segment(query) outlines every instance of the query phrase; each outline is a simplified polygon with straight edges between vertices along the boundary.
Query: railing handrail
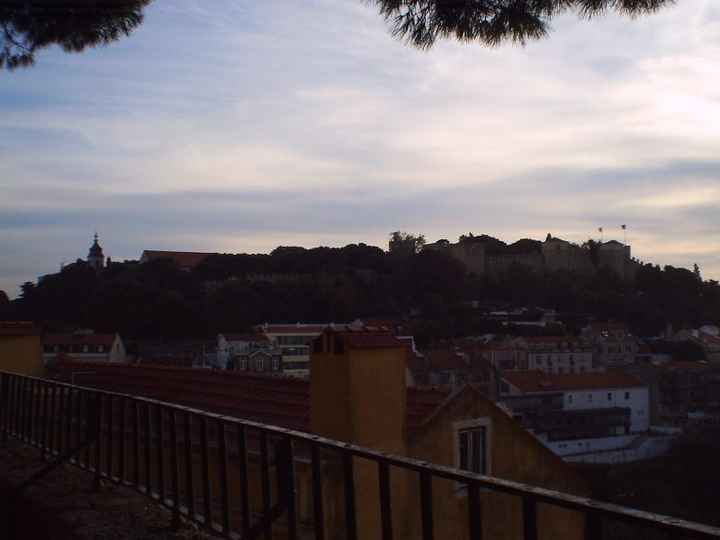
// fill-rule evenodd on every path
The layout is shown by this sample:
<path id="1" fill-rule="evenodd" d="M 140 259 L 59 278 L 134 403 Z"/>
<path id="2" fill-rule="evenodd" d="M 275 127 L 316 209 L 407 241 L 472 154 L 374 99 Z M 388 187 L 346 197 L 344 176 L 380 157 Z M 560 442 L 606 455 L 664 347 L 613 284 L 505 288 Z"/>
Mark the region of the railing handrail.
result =
<path id="1" fill-rule="evenodd" d="M 246 419 L 225 415 L 148 397 L 112 391 L 4 371 L 0 370 L 0 374 L 37 381 L 41 383 L 146 403 L 227 423 L 250 428 L 334 450 L 341 454 L 353 456 L 415 472 L 428 474 L 435 477 L 481 487 L 493 491 L 524 497 L 529 497 L 536 501 L 592 515 L 599 515 L 614 519 L 639 523 L 658 529 L 668 529 L 687 534 L 720 539 L 720 527 L 713 526 L 660 514 L 635 509 L 509 480 L 474 473 L 417 459 L 396 455 L 308 433 Z"/>

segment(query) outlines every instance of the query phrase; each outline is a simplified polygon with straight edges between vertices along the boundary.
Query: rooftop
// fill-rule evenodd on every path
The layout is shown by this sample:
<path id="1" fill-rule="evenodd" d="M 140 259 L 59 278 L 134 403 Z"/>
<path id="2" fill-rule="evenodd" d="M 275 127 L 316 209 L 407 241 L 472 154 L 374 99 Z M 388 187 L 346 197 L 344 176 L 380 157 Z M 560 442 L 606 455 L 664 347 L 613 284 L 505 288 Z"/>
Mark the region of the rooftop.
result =
<path id="1" fill-rule="evenodd" d="M 275 425 L 306 432 L 310 431 L 310 383 L 306 380 L 245 372 L 233 372 L 195 369 L 169 366 L 142 366 L 99 363 L 77 363 L 69 361 L 58 365 L 56 369 L 63 378 L 69 379 L 72 372 L 85 371 L 85 375 L 78 374 L 75 378 L 77 384 L 154 398 L 217 413 Z M 411 430 L 420 428 L 429 417 L 450 395 L 450 390 L 409 388 L 407 392 L 407 428 Z M 93 373 L 87 374 L 91 364 Z"/>
<path id="2" fill-rule="evenodd" d="M 640 387 L 644 386 L 642 382 L 634 376 L 619 372 L 571 374 L 548 374 L 541 371 L 523 371 L 505 372 L 502 377 L 511 385 L 523 392 L 530 393 L 573 390 L 585 390 L 615 388 Z"/>
<path id="3" fill-rule="evenodd" d="M 0 321 L 0 336 L 19 336 L 38 335 L 39 331 L 32 322 L 24 321 Z"/>
<path id="4" fill-rule="evenodd" d="M 75 333 L 65 333 L 61 334 L 45 334 L 42 338 L 43 345 L 71 345 L 75 344 L 86 345 L 102 345 L 111 346 L 115 339 L 115 334 L 76 333 Z"/>

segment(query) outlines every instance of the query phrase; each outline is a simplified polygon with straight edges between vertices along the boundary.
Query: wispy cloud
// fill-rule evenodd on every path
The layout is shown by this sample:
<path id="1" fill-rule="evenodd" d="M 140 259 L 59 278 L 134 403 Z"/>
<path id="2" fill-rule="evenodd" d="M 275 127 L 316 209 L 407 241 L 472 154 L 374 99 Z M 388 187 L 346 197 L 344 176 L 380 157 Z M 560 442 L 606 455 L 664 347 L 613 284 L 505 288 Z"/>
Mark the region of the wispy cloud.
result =
<path id="1" fill-rule="evenodd" d="M 363 2 L 273 0 L 262 3 L 215 2 L 212 9 L 199 0 L 152 3 L 143 26 L 128 40 L 78 56 L 54 53 L 41 56 L 35 69 L 3 75 L 0 102 L 0 287 L 15 293 L 18 283 L 56 269 L 60 261 L 84 256 L 93 230 L 99 228 L 108 253 L 117 259 L 135 257 L 146 247 L 257 251 L 288 243 L 340 245 L 353 240 L 384 244 L 388 230 L 413 229 L 432 238 L 452 238 L 468 230 L 488 232 L 509 240 L 551 232 L 581 242 L 603 225 L 609 232 L 627 222 L 634 252 L 646 260 L 688 266 L 699 260 L 706 276 L 720 278 L 720 207 L 718 145 L 720 137 L 720 76 L 715 69 L 720 52 L 717 6 L 710 0 L 687 0 L 652 17 L 630 21 L 612 17 L 583 23 L 572 17 L 559 18 L 549 39 L 522 47 L 487 48 L 444 42 L 429 52 L 419 52 L 392 39 L 379 15 Z"/>

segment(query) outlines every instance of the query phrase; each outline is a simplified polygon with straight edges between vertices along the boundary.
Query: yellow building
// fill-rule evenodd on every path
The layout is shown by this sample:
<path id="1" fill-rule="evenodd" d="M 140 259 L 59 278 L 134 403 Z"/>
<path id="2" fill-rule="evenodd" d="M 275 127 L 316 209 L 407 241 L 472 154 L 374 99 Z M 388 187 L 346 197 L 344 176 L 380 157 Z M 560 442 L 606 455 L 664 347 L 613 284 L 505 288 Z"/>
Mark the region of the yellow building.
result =
<path id="1" fill-rule="evenodd" d="M 450 395 L 418 424 L 409 426 L 408 393 L 405 382 L 407 348 L 393 336 L 363 333 L 326 331 L 314 344 L 310 415 L 311 431 L 317 434 L 396 454 L 527 484 L 587 496 L 588 488 L 574 470 L 555 455 L 507 414 L 471 386 L 466 386 Z M 481 508 L 484 537 L 497 540 L 522 538 L 522 509 L 517 497 L 486 491 L 481 494 Z M 468 511 L 466 490 L 454 482 L 438 482 L 432 491 L 438 537 L 458 539 L 467 538 Z M 380 517 L 377 499 L 377 473 L 375 464 L 358 462 L 355 472 L 358 512 L 358 532 L 361 539 L 380 538 Z M 393 510 L 406 518 L 394 524 L 396 538 L 421 538 L 420 522 L 417 518 L 417 480 L 400 471 L 393 483 Z M 585 531 L 584 517 L 578 513 L 548 506 L 539 510 L 539 539 L 581 540 Z"/>
<path id="2" fill-rule="evenodd" d="M 13 372 L 33 376 L 43 376 L 45 371 L 43 366 L 41 340 L 39 331 L 31 322 L 0 322 L 0 371 Z"/>

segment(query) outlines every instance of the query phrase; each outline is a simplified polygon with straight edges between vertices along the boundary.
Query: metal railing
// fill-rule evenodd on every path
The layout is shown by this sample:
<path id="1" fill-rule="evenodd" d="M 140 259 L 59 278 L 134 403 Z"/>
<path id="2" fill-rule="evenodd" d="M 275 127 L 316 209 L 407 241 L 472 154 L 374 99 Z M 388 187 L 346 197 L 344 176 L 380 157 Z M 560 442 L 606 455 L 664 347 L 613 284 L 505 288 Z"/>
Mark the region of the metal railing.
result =
<path id="1" fill-rule="evenodd" d="M 444 480 L 464 486 L 466 511 L 463 536 L 481 540 L 484 527 L 481 505 L 486 492 L 500 493 L 516 497 L 520 502 L 523 539 L 539 539 L 538 506 L 556 507 L 577 512 L 585 518 L 581 535 L 590 540 L 605 538 L 603 530 L 608 522 L 628 523 L 642 530 L 666 530 L 666 538 L 720 538 L 719 528 L 604 503 L 585 498 L 389 454 L 317 436 L 150 399 L 8 373 L 0 372 L 0 436 L 5 442 L 9 436 L 39 448 L 51 467 L 64 459 L 92 473 L 97 485 L 103 480 L 130 487 L 171 509 L 176 525 L 182 516 L 229 538 L 271 538 L 274 529 L 289 539 L 299 538 L 301 531 L 321 540 L 329 536 L 328 527 L 342 527 L 348 540 L 358 538 L 359 504 L 357 491 L 358 467 L 375 467 L 373 504 L 378 515 L 378 536 L 385 540 L 400 536 L 398 522 L 408 516 L 398 516 L 395 479 L 402 474 L 413 488 L 404 511 L 419 517 L 418 536 L 425 540 L 443 536 L 440 509 L 432 489 Z M 340 518 L 332 522 L 324 512 L 328 504 L 327 479 L 335 473 L 340 496 Z M 310 509 L 304 521 L 299 517 L 297 496 L 300 474 L 306 482 Z"/>

